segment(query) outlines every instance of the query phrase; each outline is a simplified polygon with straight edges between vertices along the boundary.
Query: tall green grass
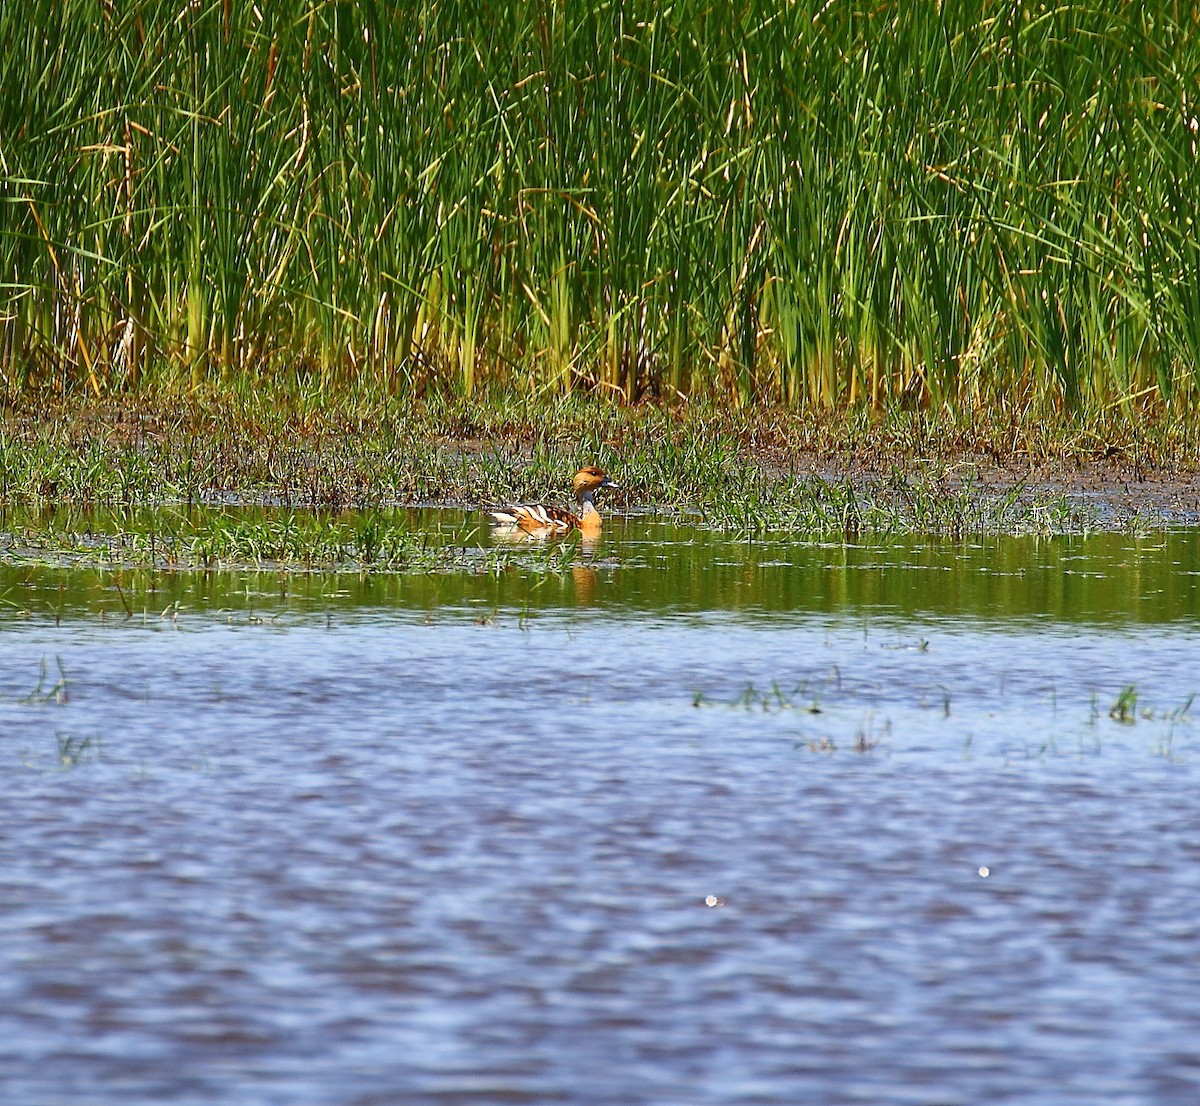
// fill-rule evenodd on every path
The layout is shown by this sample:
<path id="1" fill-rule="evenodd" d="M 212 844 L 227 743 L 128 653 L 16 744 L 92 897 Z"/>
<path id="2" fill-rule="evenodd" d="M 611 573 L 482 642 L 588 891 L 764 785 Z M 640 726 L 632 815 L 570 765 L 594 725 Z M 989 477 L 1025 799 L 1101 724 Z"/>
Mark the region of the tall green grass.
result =
<path id="1" fill-rule="evenodd" d="M 32 385 L 105 391 L 149 384 L 219 387 L 230 379 L 300 373 L 333 390 L 351 380 L 401 392 L 502 383 L 543 395 L 586 387 L 628 402 L 646 395 L 709 394 L 740 404 L 1007 406 L 1020 413 L 1185 402 L 1200 386 L 1200 24 L 1192 7 L 1171 2 L 869 4 L 825 0 L 651 3 L 418 0 L 403 5 L 286 0 L 256 6 L 204 0 L 37 0 L 0 6 L 0 372 L 10 393 Z"/>

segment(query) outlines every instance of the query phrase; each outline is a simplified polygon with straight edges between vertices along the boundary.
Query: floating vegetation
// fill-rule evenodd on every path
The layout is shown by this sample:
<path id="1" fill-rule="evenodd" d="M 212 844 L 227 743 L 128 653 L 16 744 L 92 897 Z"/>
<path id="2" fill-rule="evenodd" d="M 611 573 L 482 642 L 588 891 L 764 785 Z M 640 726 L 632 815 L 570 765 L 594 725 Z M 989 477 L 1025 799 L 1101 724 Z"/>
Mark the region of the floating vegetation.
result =
<path id="1" fill-rule="evenodd" d="M 8 557 L 35 556 L 115 564 L 147 564 L 165 567 L 213 567 L 227 563 L 303 566 L 354 564 L 379 568 L 428 567 L 443 559 L 444 550 L 432 551 L 422 537 L 376 515 L 338 519 L 307 512 L 259 512 L 196 505 L 186 509 L 154 511 L 148 527 L 118 525 L 110 529 L 90 529 L 88 516 L 48 514 L 9 533 Z"/>

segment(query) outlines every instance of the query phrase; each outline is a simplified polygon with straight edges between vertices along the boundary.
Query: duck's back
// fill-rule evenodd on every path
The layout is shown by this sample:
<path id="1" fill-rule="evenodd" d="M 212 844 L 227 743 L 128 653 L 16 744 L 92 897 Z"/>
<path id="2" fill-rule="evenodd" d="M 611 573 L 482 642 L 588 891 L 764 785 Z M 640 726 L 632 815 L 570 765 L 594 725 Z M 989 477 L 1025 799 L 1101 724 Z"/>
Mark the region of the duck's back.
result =
<path id="1" fill-rule="evenodd" d="M 546 530 L 563 533 L 582 527 L 580 518 L 568 510 L 558 507 L 535 504 L 533 505 L 515 505 L 502 510 L 497 510 L 489 512 L 497 522 L 518 527 L 528 531 L 541 531 Z"/>

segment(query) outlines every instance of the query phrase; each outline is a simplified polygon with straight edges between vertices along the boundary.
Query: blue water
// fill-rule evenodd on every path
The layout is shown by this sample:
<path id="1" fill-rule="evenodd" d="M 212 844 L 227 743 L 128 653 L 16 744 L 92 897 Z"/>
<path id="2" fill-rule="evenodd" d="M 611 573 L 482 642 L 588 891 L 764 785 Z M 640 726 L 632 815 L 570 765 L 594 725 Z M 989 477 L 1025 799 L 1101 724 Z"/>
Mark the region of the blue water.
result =
<path id="1" fill-rule="evenodd" d="M 1200 634 L 1188 618 L 1156 622 L 911 613 L 854 602 L 829 610 L 644 609 L 604 599 L 621 591 L 620 548 L 611 548 L 589 584 L 590 607 L 544 599 L 557 582 L 528 578 L 541 603 L 356 601 L 331 608 L 316 599 L 192 604 L 126 619 L 60 603 L 44 582 L 0 626 L 0 1100 L 17 1104 L 664 1104 L 1194 1103 L 1200 1100 L 1200 845 L 1197 841 L 1200 743 L 1186 704 L 1200 685 Z M 1127 686 L 1137 695 L 1123 722 L 1109 715 Z"/>

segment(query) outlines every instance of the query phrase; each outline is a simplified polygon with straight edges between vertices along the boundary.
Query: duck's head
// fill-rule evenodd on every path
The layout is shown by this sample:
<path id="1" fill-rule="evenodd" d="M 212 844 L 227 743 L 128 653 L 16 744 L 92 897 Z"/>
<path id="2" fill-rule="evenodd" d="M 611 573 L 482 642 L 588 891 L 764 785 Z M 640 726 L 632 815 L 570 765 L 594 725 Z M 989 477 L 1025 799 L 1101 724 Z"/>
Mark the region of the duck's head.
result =
<path id="1" fill-rule="evenodd" d="M 579 470 L 573 480 L 573 490 L 577 497 L 594 492 L 601 488 L 619 488 L 618 484 L 611 479 L 602 469 L 594 466 L 588 466 Z"/>

